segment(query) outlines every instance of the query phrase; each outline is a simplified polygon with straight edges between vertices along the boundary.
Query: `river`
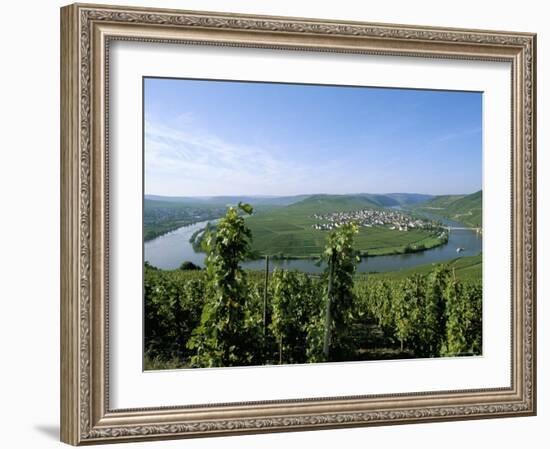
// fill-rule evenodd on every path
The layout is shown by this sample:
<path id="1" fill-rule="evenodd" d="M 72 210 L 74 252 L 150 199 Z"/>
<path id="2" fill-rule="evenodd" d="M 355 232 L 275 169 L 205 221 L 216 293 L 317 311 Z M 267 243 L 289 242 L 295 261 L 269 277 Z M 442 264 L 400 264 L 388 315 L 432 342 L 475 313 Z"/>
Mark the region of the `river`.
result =
<path id="1" fill-rule="evenodd" d="M 357 266 L 357 272 L 385 272 L 409 268 L 419 265 L 444 261 L 458 257 L 478 255 L 482 250 L 482 236 L 473 230 L 466 229 L 456 230 L 450 230 L 448 243 L 422 252 L 407 254 L 369 257 L 363 258 Z M 189 240 L 194 232 L 205 227 L 207 223 L 206 221 L 183 227 L 144 243 L 144 259 L 154 266 L 163 269 L 177 269 L 183 261 L 189 261 L 203 267 L 205 254 L 195 252 Z M 316 265 L 314 260 L 306 259 L 290 259 L 288 260 L 270 260 L 270 271 L 277 267 L 288 269 L 294 269 L 306 272 L 317 273 L 322 271 L 325 267 Z M 464 228 L 464 224 L 427 213 L 422 213 L 430 218 L 439 220 L 447 226 Z M 248 269 L 265 270 L 265 263 L 263 259 L 244 262 L 243 267 Z M 464 248 L 463 252 L 457 253 L 457 248 Z"/>

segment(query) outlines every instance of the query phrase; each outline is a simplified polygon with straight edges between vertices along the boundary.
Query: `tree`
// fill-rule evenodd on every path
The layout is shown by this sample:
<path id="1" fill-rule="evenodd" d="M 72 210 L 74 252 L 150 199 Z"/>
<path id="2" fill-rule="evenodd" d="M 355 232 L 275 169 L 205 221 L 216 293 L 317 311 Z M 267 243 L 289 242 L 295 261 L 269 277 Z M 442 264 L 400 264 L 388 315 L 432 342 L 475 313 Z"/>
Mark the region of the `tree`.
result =
<path id="1" fill-rule="evenodd" d="M 246 225 L 242 213 L 251 214 L 253 209 L 250 205 L 239 203 L 237 207 L 230 207 L 224 217 L 218 222 L 215 232 L 208 230 L 204 240 L 207 253 L 206 264 L 206 296 L 200 323 L 189 342 L 188 347 L 195 350 L 197 354 L 191 359 L 194 366 L 219 367 L 249 365 L 260 361 L 255 359 L 261 354 L 261 322 L 251 308 L 249 303 L 251 299 L 246 274 L 239 264 L 250 254 L 250 245 L 251 231 Z"/>
<path id="2" fill-rule="evenodd" d="M 464 286 L 464 291 L 469 303 L 470 307 L 469 311 L 471 318 L 467 331 L 467 339 L 470 345 L 472 353 L 478 355 L 482 353 L 482 313 L 483 306 L 482 304 L 483 290 L 481 282 L 476 283 L 470 283 Z"/>
<path id="3" fill-rule="evenodd" d="M 392 339 L 395 332 L 395 327 L 394 312 L 392 306 L 393 299 L 395 292 L 395 283 L 385 280 L 373 282 L 373 284 L 370 292 L 370 302 L 372 309 L 372 314 L 386 337 L 387 338 Z"/>
<path id="4" fill-rule="evenodd" d="M 418 275 L 403 280 L 401 284 L 394 292 L 391 305 L 395 331 L 395 336 L 400 343 L 400 349 L 403 353 L 405 343 L 413 340 L 420 327 L 420 323 L 419 319 L 421 303 L 423 299 L 422 277 Z"/>
<path id="5" fill-rule="evenodd" d="M 447 286 L 446 329 L 446 338 L 441 350 L 441 356 L 455 356 L 477 354 L 481 353 L 481 290 L 478 286 L 464 285 L 454 280 Z"/>
<path id="6" fill-rule="evenodd" d="M 199 324 L 202 307 L 205 286 L 202 278 L 190 279 L 182 278 L 181 273 L 158 270 L 145 264 L 144 277 L 144 308 L 145 352 L 150 359 L 165 360 L 177 359 L 180 364 L 185 364 L 193 352 L 186 349 L 186 343 L 195 327 Z"/>
<path id="7" fill-rule="evenodd" d="M 183 271 L 194 271 L 201 270 L 201 267 L 189 261 L 186 261 L 181 264 L 179 269 Z"/>
<path id="8" fill-rule="evenodd" d="M 296 271 L 281 270 L 277 269 L 273 272 L 272 283 L 272 311 L 270 329 L 276 340 L 279 348 L 279 363 L 305 363 L 307 359 L 307 347 L 309 326 L 315 316 L 319 315 L 320 305 L 315 284 L 307 274 Z"/>
<path id="9" fill-rule="evenodd" d="M 423 310 L 423 320 L 421 332 L 420 344 L 418 348 L 419 355 L 434 357 L 439 355 L 446 338 L 447 328 L 446 302 L 452 291 L 449 286 L 452 283 L 451 272 L 448 266 L 437 266 L 428 276 L 426 293 Z"/>
<path id="10" fill-rule="evenodd" d="M 359 257 L 353 247 L 354 236 L 359 232 L 357 223 L 346 223 L 330 233 L 322 256 L 326 263 L 325 276 L 327 280 L 326 299 L 326 308 L 323 355 L 327 361 L 338 361 L 348 359 L 353 350 L 351 335 L 352 312 L 354 304 L 353 279 Z"/>

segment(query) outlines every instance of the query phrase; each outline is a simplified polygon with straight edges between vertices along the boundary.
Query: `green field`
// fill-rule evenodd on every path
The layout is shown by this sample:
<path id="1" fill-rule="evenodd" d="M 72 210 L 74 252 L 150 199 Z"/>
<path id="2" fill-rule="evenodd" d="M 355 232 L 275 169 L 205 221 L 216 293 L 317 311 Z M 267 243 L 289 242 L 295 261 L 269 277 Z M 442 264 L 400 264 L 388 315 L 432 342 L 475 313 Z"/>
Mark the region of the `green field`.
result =
<path id="1" fill-rule="evenodd" d="M 476 281 L 482 279 L 482 254 L 475 256 L 460 257 L 447 261 L 444 263 L 454 270 L 455 275 L 458 279 L 466 281 Z M 436 265 L 441 265 L 441 263 L 437 264 L 426 264 L 407 269 L 380 273 L 357 274 L 356 277 L 369 276 L 382 279 L 396 280 L 403 279 L 415 274 L 420 274 L 425 275 L 431 272 Z"/>
<path id="2" fill-rule="evenodd" d="M 319 222 L 312 214 L 317 214 L 354 211 L 369 208 L 378 208 L 378 206 L 363 196 L 314 195 L 307 199 L 288 206 L 258 213 L 246 219 L 247 226 L 252 230 L 252 250 L 258 255 L 273 255 L 281 257 L 315 257 L 319 255 L 326 243 L 327 231 L 314 229 L 312 225 Z M 437 236 L 438 232 L 422 230 L 412 230 L 404 232 L 393 230 L 383 226 L 369 227 L 361 227 L 359 233 L 355 238 L 356 249 L 364 255 L 370 256 L 396 254 L 435 247 L 443 243 Z"/>

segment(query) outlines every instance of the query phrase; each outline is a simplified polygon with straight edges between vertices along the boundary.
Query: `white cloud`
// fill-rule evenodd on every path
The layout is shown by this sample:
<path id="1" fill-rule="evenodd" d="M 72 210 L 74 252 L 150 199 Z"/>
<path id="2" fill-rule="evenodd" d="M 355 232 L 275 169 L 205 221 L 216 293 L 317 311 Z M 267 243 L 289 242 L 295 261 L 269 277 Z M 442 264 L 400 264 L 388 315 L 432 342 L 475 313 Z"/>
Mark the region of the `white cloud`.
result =
<path id="1" fill-rule="evenodd" d="M 276 149 L 229 142 L 195 125 L 190 117 L 183 116 L 176 127 L 149 121 L 145 125 L 145 173 L 146 193 L 173 195 L 217 195 L 240 194 L 280 194 L 303 193 L 305 186 L 318 184 L 316 179 L 311 179 L 311 173 L 318 173 L 317 177 L 324 177 L 333 170 L 333 164 L 321 164 L 315 167 L 315 160 L 309 167 L 288 159 L 288 148 L 283 152 Z"/>

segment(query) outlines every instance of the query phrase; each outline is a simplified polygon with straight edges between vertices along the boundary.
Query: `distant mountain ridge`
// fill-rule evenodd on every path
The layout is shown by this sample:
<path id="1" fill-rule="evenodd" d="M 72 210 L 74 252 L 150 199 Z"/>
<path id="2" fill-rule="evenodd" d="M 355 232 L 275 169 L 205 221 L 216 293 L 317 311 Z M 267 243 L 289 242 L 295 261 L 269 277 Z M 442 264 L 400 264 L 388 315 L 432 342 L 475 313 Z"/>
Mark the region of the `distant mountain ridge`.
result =
<path id="1" fill-rule="evenodd" d="M 213 204 L 218 205 L 238 204 L 238 201 L 258 205 L 286 206 L 302 200 L 311 195 L 279 196 L 244 195 L 224 196 L 199 196 L 195 197 L 189 196 L 172 196 L 150 195 L 145 195 L 145 200 L 154 201 L 161 201 L 167 203 L 184 203 L 192 205 L 209 205 Z"/>
<path id="2" fill-rule="evenodd" d="M 381 206 L 373 201 L 366 196 L 361 194 L 355 195 L 339 195 L 317 194 L 316 195 L 312 195 L 300 201 L 287 206 L 285 209 L 295 210 L 299 209 L 310 214 L 321 213 L 340 212 L 357 210 L 367 208 L 377 208 Z"/>
<path id="3" fill-rule="evenodd" d="M 365 193 L 364 195 L 370 200 L 380 206 L 384 207 L 401 206 L 417 204 L 423 202 L 428 201 L 434 197 L 433 195 L 412 193 L 400 193 L 378 194 L 373 194 Z"/>
<path id="4" fill-rule="evenodd" d="M 279 196 L 246 195 L 218 196 L 200 196 L 196 197 L 186 196 L 177 196 L 145 195 L 145 200 L 166 203 L 182 203 L 190 205 L 222 205 L 237 204 L 239 201 L 259 206 L 286 206 L 297 203 L 312 198 L 336 198 L 340 199 L 349 198 L 354 198 L 369 202 L 372 207 L 387 207 L 411 205 L 417 204 L 428 201 L 434 198 L 433 195 L 410 193 L 399 193 L 379 194 L 363 193 L 341 194 L 320 194 L 310 194 Z"/>

